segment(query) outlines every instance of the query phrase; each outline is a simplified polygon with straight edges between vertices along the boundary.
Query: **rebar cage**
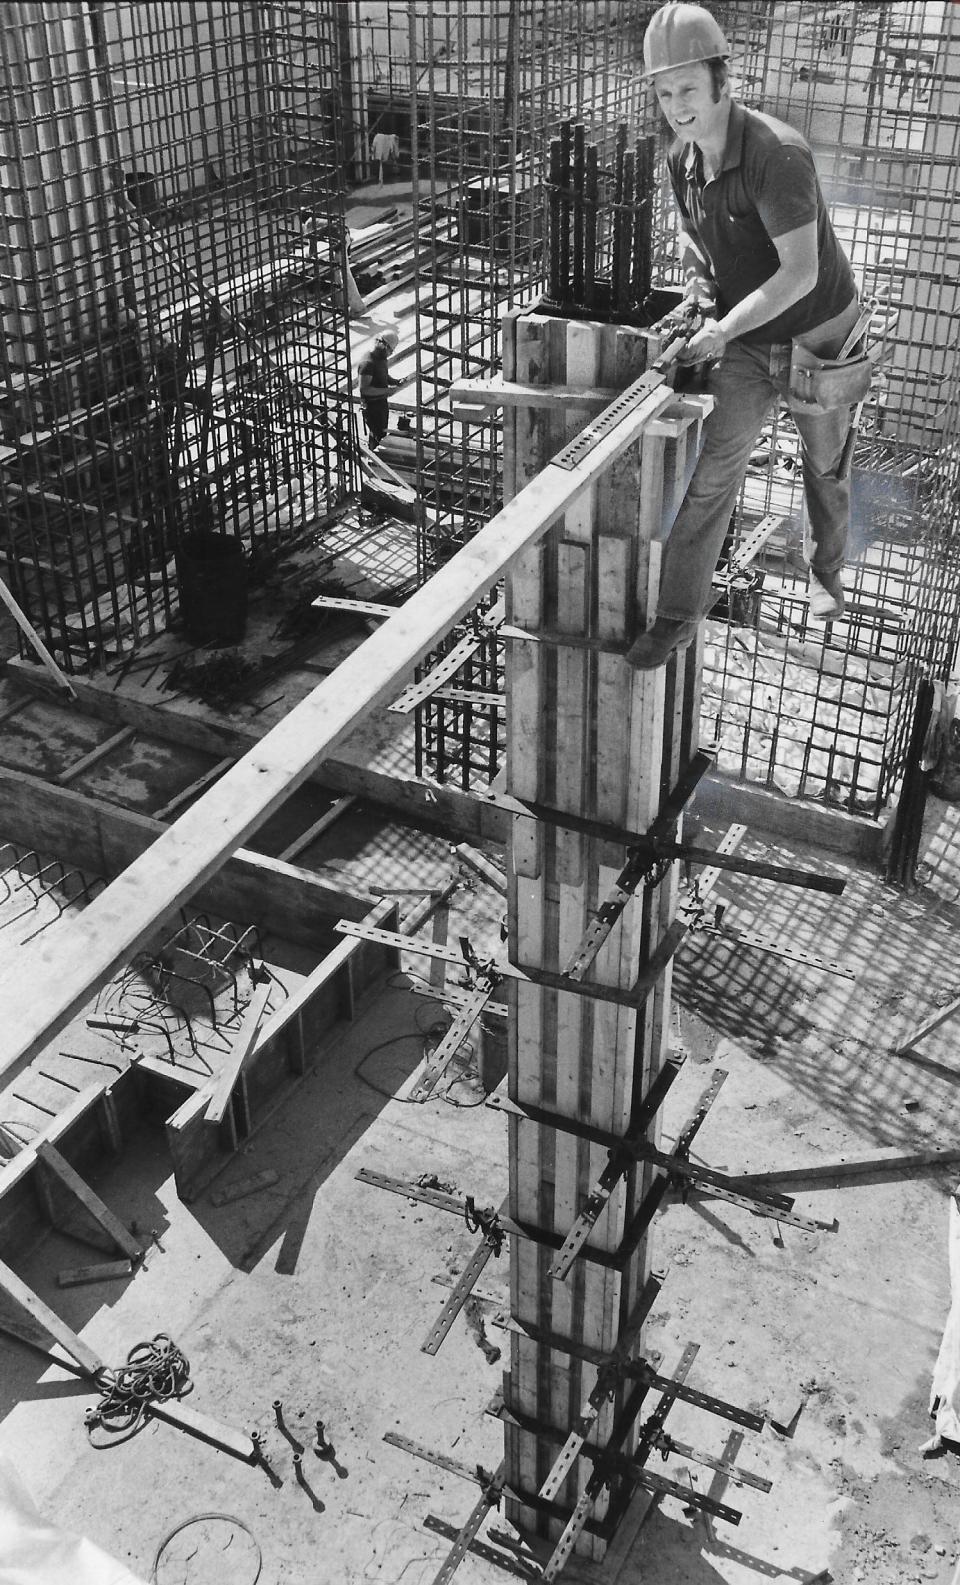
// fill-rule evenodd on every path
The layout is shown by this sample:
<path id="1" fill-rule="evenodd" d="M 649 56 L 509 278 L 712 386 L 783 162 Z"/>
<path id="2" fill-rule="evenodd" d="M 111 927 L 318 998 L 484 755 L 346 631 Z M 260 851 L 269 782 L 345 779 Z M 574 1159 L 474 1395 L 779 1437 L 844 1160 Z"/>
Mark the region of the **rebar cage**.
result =
<path id="1" fill-rule="evenodd" d="M 257 553 L 290 535 L 302 517 L 356 486 L 350 393 L 349 320 L 338 309 L 345 265 L 343 93 L 338 9 L 332 6 L 181 4 L 105 0 L 95 4 L 10 4 L 0 17 L 0 147 L 7 227 L 0 277 L 4 322 L 0 389 L 3 552 L 16 597 L 67 670 L 89 665 L 164 627 L 176 602 L 176 550 L 186 530 L 226 531 Z"/>

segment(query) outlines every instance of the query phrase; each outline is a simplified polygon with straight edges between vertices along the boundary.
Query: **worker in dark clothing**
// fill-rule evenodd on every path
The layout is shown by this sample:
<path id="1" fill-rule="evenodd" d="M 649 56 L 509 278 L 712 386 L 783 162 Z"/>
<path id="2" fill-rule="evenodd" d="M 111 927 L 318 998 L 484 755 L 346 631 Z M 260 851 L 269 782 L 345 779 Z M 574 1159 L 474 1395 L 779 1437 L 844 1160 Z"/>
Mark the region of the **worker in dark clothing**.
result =
<path id="1" fill-rule="evenodd" d="M 627 659 L 640 669 L 654 668 L 691 642 L 712 602 L 711 582 L 750 457 L 764 422 L 780 398 L 788 402 L 800 436 L 805 496 L 804 552 L 809 566 L 809 610 L 819 621 L 841 616 L 845 604 L 841 578 L 849 521 L 849 481 L 840 465 L 851 422 L 850 405 L 808 412 L 789 395 L 793 344 L 824 359 L 835 358 L 860 315 L 854 277 L 828 217 L 810 148 L 793 127 L 732 100 L 727 78 L 729 48 L 717 21 L 700 5 L 670 2 L 654 13 L 644 39 L 645 75 L 676 138 L 668 153 L 668 169 L 681 224 L 685 303 L 697 306 L 703 321 L 682 354 L 682 362 L 708 364 L 706 387 L 716 402 L 705 424 L 703 450 L 664 549 L 657 621 L 631 648 Z"/>
<path id="2" fill-rule="evenodd" d="M 388 430 L 389 418 L 389 392 L 403 383 L 389 375 L 389 356 L 396 348 L 398 340 L 396 332 L 387 330 L 379 334 L 361 360 L 358 367 L 361 407 L 371 449 L 376 449 Z"/>

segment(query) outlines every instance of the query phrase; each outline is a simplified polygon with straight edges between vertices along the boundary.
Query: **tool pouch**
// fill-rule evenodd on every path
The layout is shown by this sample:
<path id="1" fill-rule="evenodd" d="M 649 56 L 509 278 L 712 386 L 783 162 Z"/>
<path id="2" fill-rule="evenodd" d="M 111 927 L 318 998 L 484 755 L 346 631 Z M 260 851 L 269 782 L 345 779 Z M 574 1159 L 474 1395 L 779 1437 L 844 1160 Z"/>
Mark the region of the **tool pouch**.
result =
<path id="1" fill-rule="evenodd" d="M 867 355 L 852 357 L 840 361 L 821 358 L 794 340 L 792 351 L 790 375 L 790 406 L 802 412 L 821 414 L 843 407 L 854 407 L 867 396 L 874 369 L 873 359 Z"/>

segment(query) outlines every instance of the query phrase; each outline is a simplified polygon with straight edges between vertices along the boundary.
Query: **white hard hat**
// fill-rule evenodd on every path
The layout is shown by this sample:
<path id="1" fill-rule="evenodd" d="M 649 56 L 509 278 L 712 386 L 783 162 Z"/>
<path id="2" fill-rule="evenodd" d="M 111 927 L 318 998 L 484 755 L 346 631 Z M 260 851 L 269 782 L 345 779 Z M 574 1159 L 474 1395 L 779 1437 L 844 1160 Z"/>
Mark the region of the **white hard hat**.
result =
<path id="1" fill-rule="evenodd" d="M 729 45 L 718 23 L 705 7 L 680 0 L 670 0 L 653 15 L 643 39 L 644 77 L 650 79 L 665 71 L 714 58 L 727 58 L 731 54 Z"/>

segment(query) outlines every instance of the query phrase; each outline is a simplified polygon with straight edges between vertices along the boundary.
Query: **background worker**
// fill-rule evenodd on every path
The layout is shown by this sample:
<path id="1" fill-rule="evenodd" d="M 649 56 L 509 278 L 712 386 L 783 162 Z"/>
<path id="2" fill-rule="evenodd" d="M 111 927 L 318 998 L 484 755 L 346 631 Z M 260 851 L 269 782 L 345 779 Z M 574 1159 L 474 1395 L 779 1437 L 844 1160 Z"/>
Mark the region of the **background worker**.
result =
<path id="1" fill-rule="evenodd" d="M 700 309 L 703 322 L 684 350 L 682 362 L 711 364 L 705 385 L 716 401 L 704 427 L 703 450 L 663 552 L 657 621 L 632 647 L 627 660 L 641 669 L 656 667 L 692 640 L 712 601 L 711 582 L 749 459 L 764 422 L 779 399 L 788 399 L 792 341 L 823 358 L 834 358 L 860 315 L 855 281 L 827 214 L 811 151 L 801 135 L 784 123 L 734 101 L 728 83 L 729 46 L 716 20 L 700 5 L 670 2 L 655 12 L 644 37 L 644 74 L 675 137 L 666 161 L 680 218 L 685 302 Z M 849 522 L 849 481 L 837 473 L 852 418 L 849 405 L 822 414 L 791 407 L 801 441 L 806 514 L 804 552 L 809 568 L 809 611 L 821 621 L 843 614 L 841 575 Z"/>
<path id="2" fill-rule="evenodd" d="M 360 361 L 358 367 L 361 407 L 371 449 L 376 449 L 387 432 L 389 423 L 389 392 L 403 383 L 389 375 L 389 358 L 399 342 L 396 332 L 388 330 L 379 334 Z"/>

